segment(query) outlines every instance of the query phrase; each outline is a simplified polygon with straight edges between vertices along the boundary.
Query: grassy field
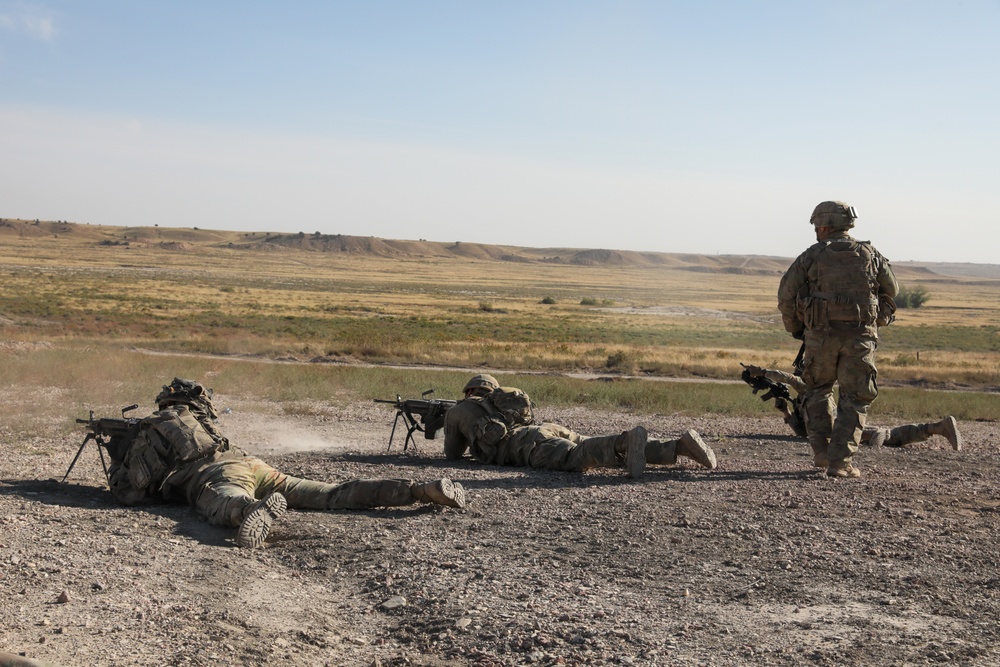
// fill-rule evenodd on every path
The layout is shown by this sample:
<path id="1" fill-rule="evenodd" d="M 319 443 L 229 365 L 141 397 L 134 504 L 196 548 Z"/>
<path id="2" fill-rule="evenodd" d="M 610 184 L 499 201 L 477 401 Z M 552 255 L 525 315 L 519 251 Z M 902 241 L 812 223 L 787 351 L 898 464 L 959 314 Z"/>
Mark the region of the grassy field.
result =
<path id="1" fill-rule="evenodd" d="M 0 227 L 0 328 L 5 341 L 44 348 L 64 363 L 88 349 L 97 350 L 102 372 L 122 350 L 248 355 L 272 359 L 361 361 L 382 364 L 419 364 L 491 369 L 504 373 L 588 371 L 665 378 L 735 379 L 741 362 L 787 368 L 798 347 L 781 328 L 774 297 L 781 271 L 790 260 L 683 256 L 675 263 L 648 255 L 631 261 L 580 264 L 541 255 L 516 261 L 441 253 L 433 244 L 393 242 L 394 257 L 359 251 L 325 252 L 276 244 L 252 245 L 258 235 L 190 229 L 117 228 L 57 223 Z M 988 389 L 1000 386 L 1000 280 L 941 276 L 909 266 L 898 273 L 902 284 L 925 286 L 931 297 L 924 307 L 899 311 L 897 323 L 881 332 L 880 378 L 887 388 L 902 385 Z M 639 410 L 711 410 L 751 409 L 739 398 L 740 387 L 713 387 L 702 403 L 692 398 L 674 403 L 672 383 L 606 383 L 604 389 L 569 378 L 547 383 L 533 374 L 517 381 L 535 387 L 535 393 L 564 403 L 585 400 Z M 349 390 L 355 395 L 395 393 L 394 383 L 416 392 L 425 383 L 400 377 L 366 391 L 347 381 L 352 372 L 338 368 L 339 381 L 327 377 L 313 399 Z M 261 393 L 309 383 L 308 375 L 331 372 L 315 364 L 295 367 L 296 383 L 274 377 Z M 906 408 L 879 401 L 884 410 L 922 411 L 900 388 L 894 391 Z M 372 377 L 393 377 L 385 371 L 354 371 Z M 82 382 L 89 376 L 82 371 L 67 378 Z M 692 386 L 684 392 L 689 397 L 701 391 Z M 154 385 L 170 380 L 156 373 Z M 447 384 L 461 385 L 458 375 Z"/>

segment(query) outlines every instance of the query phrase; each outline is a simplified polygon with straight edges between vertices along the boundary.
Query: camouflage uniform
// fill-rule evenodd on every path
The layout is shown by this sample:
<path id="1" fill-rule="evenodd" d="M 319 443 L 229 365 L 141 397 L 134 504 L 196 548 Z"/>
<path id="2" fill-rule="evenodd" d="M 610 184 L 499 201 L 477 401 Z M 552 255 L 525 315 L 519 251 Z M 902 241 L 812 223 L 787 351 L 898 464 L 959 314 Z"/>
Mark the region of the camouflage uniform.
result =
<path id="1" fill-rule="evenodd" d="M 285 475 L 260 459 L 248 455 L 235 446 L 179 468 L 167 478 L 160 490 L 163 500 L 187 502 L 212 525 L 235 527 L 241 525 L 248 507 L 276 491 L 285 497 L 288 508 L 318 510 L 359 509 L 409 505 L 418 502 L 413 490 L 416 482 L 405 479 L 372 479 L 352 480 L 337 485 Z"/>
<path id="2" fill-rule="evenodd" d="M 31 659 L 12 653 L 4 652 L 0 652 L 0 667 L 56 667 L 53 663 Z"/>
<path id="3" fill-rule="evenodd" d="M 432 502 L 458 507 L 464 507 L 464 489 L 449 480 L 421 483 L 405 479 L 363 479 L 334 484 L 302 479 L 284 474 L 264 462 L 231 445 L 214 425 L 215 410 L 208 392 L 197 383 L 175 379 L 156 400 L 161 410 L 142 420 L 138 433 L 118 460 L 113 459 L 109 471 L 112 493 L 122 504 L 135 505 L 162 500 L 188 503 L 212 525 L 241 527 L 240 546 L 255 546 L 265 539 L 271 521 L 289 508 L 321 510 L 365 508 L 408 505 L 418 502 Z M 249 516 L 256 522 L 250 544 L 244 543 L 242 536 Z"/>
<path id="4" fill-rule="evenodd" d="M 865 425 L 858 444 L 870 446 L 900 447 L 926 441 L 935 434 L 946 438 L 954 450 L 962 450 L 962 438 L 955 419 L 950 415 L 937 422 L 931 423 L 915 423 L 897 426 L 891 429 Z M 791 402 L 783 401 L 780 406 L 776 400 L 776 406 L 782 413 L 786 424 L 800 437 L 809 438 L 805 414 L 802 410 L 802 395 L 806 388 L 804 382 L 795 375 L 774 369 L 765 369 L 749 366 L 752 375 L 761 375 L 772 381 L 788 385 L 797 394 Z"/>
<path id="5" fill-rule="evenodd" d="M 816 227 L 819 241 L 801 254 L 782 277 L 778 292 L 778 304 L 786 330 L 805 342 L 802 379 L 807 387 L 803 395 L 803 411 L 810 425 L 809 439 L 817 465 L 827 463 L 830 476 L 859 476 L 852 464 L 865 425 L 868 408 L 877 396 L 875 357 L 879 326 L 890 323 L 898 286 L 889 262 L 869 243 L 855 240 L 846 231 L 853 226 L 854 210 L 841 202 L 823 202 L 815 209 L 811 221 Z M 833 389 L 839 383 L 839 401 L 834 406 Z"/>
<path id="6" fill-rule="evenodd" d="M 552 423 L 509 425 L 502 436 L 492 439 L 483 424 L 488 422 L 491 412 L 484 399 L 467 398 L 448 410 L 445 419 L 445 454 L 448 459 L 459 459 L 468 451 L 475 460 L 487 464 L 529 467 L 559 471 L 580 472 L 599 467 L 622 467 L 626 465 L 629 440 L 638 441 L 635 446 L 642 448 L 644 463 L 659 464 L 675 464 L 678 455 L 690 455 L 705 467 L 715 468 L 715 454 L 703 443 L 695 432 L 690 431 L 680 440 L 664 441 L 647 439 L 645 429 L 640 427 L 615 435 L 589 437 L 581 435 L 564 426 Z"/>

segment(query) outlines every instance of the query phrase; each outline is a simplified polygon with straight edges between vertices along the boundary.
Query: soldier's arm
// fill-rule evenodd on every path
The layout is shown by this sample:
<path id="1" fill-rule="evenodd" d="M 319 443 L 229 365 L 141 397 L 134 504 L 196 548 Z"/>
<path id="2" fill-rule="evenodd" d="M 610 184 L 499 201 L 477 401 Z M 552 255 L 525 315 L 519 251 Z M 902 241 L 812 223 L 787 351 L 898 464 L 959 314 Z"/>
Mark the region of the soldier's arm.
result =
<path id="1" fill-rule="evenodd" d="M 780 370 L 774 369 L 767 369 L 764 374 L 769 380 L 786 384 L 790 386 L 796 393 L 802 393 L 805 389 L 805 383 L 798 377 Z"/>
<path id="2" fill-rule="evenodd" d="M 778 295 L 778 307 L 781 314 L 785 329 L 794 336 L 801 334 L 804 328 L 804 324 L 797 314 L 797 298 L 800 291 L 807 281 L 807 275 L 800 255 L 783 276 L 779 284 Z"/>
<path id="3" fill-rule="evenodd" d="M 466 407 L 460 402 L 446 413 L 444 427 L 445 434 L 444 441 L 444 452 L 447 460 L 456 460 L 462 458 L 470 445 L 470 440 L 462 426 L 462 416 Z"/>
<path id="4" fill-rule="evenodd" d="M 877 279 L 879 286 L 879 291 L 893 298 L 898 294 L 899 289 L 898 284 L 890 263 L 885 257 L 879 255 L 879 267 L 877 275 Z"/>

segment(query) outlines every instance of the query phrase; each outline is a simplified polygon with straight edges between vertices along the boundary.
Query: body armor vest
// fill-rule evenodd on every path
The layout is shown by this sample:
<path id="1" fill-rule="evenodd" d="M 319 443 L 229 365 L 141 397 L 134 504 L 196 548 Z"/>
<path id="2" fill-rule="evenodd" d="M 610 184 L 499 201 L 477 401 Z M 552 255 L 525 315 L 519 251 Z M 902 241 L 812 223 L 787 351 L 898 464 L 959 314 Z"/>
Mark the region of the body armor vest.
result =
<path id="1" fill-rule="evenodd" d="M 878 316 L 878 285 L 874 254 L 868 242 L 852 241 L 827 241 L 819 252 L 808 272 L 809 280 L 803 319 L 808 329 L 831 326 L 866 326 L 874 324 Z"/>

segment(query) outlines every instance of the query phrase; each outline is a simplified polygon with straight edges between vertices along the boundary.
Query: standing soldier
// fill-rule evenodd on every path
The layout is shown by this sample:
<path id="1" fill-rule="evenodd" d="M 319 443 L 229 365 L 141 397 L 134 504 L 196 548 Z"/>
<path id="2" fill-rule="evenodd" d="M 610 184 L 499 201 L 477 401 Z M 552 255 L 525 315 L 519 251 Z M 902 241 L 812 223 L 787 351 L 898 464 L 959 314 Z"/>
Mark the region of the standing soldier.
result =
<path id="1" fill-rule="evenodd" d="M 805 343 L 802 378 L 806 387 L 803 402 L 815 466 L 826 467 L 828 477 L 859 478 L 861 472 L 851 463 L 865 426 L 868 408 L 877 396 L 875 357 L 879 328 L 892 322 L 898 285 L 889 262 L 869 242 L 855 240 L 848 233 L 857 217 L 853 208 L 840 201 L 825 201 L 816 206 L 810 220 L 815 229 L 817 242 L 800 255 L 781 278 L 778 293 L 778 305 L 786 330 Z M 833 386 L 839 383 L 839 401 L 834 405 Z"/>

